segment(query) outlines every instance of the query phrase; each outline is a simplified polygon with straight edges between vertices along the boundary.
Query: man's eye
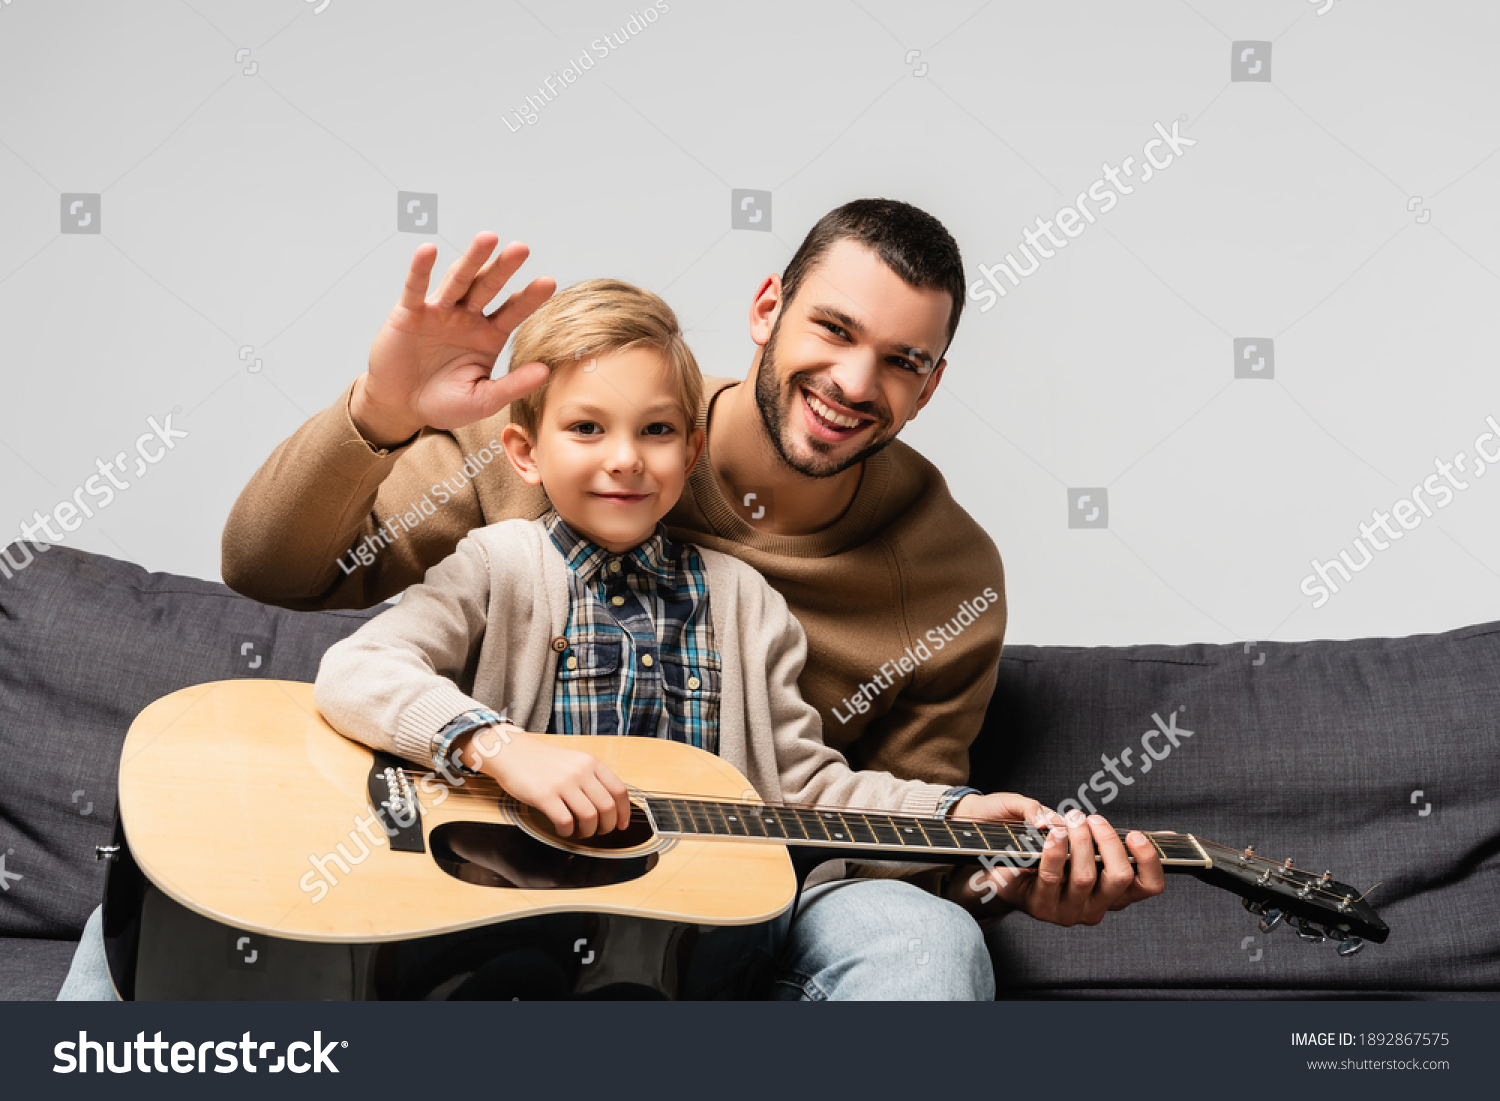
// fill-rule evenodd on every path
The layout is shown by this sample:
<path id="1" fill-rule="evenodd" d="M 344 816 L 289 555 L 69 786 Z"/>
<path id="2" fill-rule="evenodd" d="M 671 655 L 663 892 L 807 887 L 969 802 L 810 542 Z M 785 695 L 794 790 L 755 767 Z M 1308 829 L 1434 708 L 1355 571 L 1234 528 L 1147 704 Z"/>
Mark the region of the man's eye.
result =
<path id="1" fill-rule="evenodd" d="M 847 332 L 841 326 L 825 320 L 819 320 L 818 324 L 822 325 L 829 331 L 841 336 L 847 337 Z"/>

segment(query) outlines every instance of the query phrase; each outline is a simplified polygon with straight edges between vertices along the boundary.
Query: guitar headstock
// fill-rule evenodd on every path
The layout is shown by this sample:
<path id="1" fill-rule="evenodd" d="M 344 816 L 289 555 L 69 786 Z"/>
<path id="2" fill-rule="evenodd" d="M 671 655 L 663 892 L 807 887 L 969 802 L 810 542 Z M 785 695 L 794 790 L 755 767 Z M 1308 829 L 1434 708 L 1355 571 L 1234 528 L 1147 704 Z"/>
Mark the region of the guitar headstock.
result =
<path id="1" fill-rule="evenodd" d="M 1260 929 L 1268 933 L 1284 922 L 1301 938 L 1317 944 L 1329 939 L 1337 944 L 1339 955 L 1348 956 L 1359 950 L 1365 941 L 1385 943 L 1390 929 L 1356 889 L 1333 879 L 1331 873 L 1316 874 L 1293 867 L 1291 859 L 1278 863 L 1255 855 L 1253 849 L 1237 851 L 1214 846 L 1212 867 L 1191 870 L 1200 879 L 1240 895 L 1247 909 L 1261 916 Z"/>

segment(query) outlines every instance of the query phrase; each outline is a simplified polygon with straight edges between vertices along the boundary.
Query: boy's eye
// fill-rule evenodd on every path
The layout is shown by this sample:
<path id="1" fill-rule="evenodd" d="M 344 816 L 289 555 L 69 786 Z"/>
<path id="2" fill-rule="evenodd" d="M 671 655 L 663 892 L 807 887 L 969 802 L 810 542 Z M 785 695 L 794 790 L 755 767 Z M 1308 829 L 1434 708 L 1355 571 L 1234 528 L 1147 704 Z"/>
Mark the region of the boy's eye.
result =
<path id="1" fill-rule="evenodd" d="M 675 431 L 675 426 L 669 423 L 663 422 L 658 422 L 646 426 L 642 431 L 649 436 L 665 436 L 670 434 Z"/>
<path id="2" fill-rule="evenodd" d="M 578 434 L 587 436 L 596 434 L 602 430 L 598 424 L 594 422 L 579 422 L 571 426 L 570 430 Z"/>

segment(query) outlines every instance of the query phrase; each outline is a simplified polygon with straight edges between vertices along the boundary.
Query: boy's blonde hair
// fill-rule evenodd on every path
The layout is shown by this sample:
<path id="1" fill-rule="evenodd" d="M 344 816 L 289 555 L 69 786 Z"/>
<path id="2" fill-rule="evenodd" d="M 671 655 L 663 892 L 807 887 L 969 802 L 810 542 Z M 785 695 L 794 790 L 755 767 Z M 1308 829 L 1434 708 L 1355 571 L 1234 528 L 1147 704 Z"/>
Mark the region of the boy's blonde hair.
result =
<path id="1" fill-rule="evenodd" d="M 515 330 L 509 372 L 531 362 L 543 362 L 552 372 L 581 361 L 634 348 L 648 348 L 661 354 L 678 385 L 678 395 L 689 435 L 695 430 L 704 385 L 697 361 L 684 338 L 673 310 L 656 294 L 619 280 L 595 279 L 581 282 L 553 295 Z M 552 377 L 534 392 L 509 404 L 510 417 L 534 442 Z"/>

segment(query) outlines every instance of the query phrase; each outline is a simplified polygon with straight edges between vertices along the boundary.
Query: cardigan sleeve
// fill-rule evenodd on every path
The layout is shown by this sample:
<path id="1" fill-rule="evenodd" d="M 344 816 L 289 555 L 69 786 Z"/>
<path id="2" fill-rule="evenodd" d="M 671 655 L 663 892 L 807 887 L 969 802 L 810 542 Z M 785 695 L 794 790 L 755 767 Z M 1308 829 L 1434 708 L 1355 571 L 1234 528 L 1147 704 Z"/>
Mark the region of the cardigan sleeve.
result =
<path id="1" fill-rule="evenodd" d="M 315 682 L 315 700 L 326 720 L 343 734 L 367 745 L 430 766 L 433 737 L 458 714 L 485 706 L 457 686 L 471 667 L 486 628 L 491 581 L 489 560 L 480 542 L 471 536 L 462 540 L 453 554 L 428 571 L 423 581 L 407 590 L 401 601 L 331 647 L 324 655 Z"/>

